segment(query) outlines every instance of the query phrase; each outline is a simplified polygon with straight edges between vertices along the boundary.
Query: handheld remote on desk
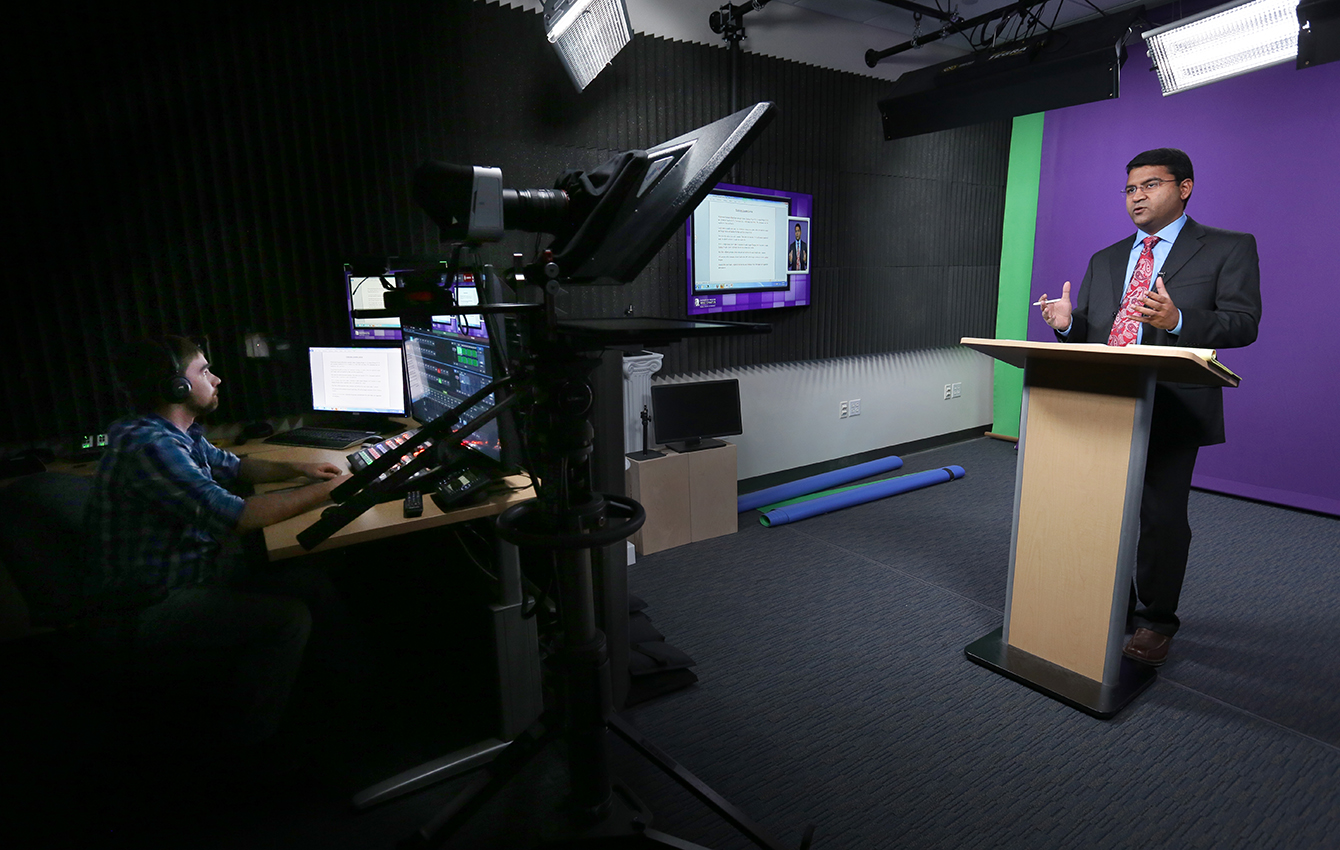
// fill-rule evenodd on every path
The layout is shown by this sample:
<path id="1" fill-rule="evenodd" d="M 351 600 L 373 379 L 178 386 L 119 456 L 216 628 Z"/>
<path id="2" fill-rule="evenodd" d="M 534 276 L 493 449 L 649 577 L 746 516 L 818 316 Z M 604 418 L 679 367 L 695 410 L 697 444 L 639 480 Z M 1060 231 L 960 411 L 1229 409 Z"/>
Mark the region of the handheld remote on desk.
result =
<path id="1" fill-rule="evenodd" d="M 406 492 L 403 503 L 403 516 L 407 519 L 421 516 L 423 511 L 423 505 L 422 492 L 416 489 Z"/>

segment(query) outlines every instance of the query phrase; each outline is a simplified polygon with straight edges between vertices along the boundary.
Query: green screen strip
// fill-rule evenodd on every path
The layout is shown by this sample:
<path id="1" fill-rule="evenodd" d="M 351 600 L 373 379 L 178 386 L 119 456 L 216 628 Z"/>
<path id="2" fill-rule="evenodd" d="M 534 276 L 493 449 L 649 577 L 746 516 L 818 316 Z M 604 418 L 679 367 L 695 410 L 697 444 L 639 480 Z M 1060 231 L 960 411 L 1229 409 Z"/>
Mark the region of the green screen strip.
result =
<path id="1" fill-rule="evenodd" d="M 995 338 L 1026 340 L 1034 248 L 1040 175 L 1044 112 L 1030 115 L 1016 117 L 1013 122 L 1006 191 Z M 1018 438 L 1022 395 L 1022 370 L 998 361 L 994 364 L 992 433 Z"/>

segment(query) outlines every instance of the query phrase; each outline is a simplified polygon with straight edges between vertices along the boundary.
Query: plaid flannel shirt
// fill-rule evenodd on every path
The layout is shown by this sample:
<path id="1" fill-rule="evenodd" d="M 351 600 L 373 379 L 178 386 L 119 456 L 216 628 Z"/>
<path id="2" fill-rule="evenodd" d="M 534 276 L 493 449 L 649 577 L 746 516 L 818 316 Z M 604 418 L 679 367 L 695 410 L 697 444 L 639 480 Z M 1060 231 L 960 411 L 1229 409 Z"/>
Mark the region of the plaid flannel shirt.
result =
<path id="1" fill-rule="evenodd" d="M 226 568 L 217 557 L 225 539 L 235 533 L 245 501 L 222 486 L 238 478 L 239 458 L 210 444 L 198 422 L 185 433 L 156 413 L 117 421 L 109 430 L 109 446 L 100 461 L 85 519 L 88 540 L 93 544 L 92 577 L 101 591 L 149 588 L 169 589 L 224 581 Z"/>

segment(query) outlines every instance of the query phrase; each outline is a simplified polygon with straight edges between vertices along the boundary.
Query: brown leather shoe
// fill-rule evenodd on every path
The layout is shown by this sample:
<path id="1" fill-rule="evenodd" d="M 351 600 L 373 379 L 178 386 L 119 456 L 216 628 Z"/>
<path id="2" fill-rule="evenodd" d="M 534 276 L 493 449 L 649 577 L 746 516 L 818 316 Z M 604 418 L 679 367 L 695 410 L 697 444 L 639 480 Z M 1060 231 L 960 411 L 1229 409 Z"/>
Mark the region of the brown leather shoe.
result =
<path id="1" fill-rule="evenodd" d="M 1153 666 L 1161 666 L 1166 660 L 1172 638 L 1144 628 L 1137 628 L 1133 636 L 1123 649 L 1123 654 L 1137 661 Z"/>

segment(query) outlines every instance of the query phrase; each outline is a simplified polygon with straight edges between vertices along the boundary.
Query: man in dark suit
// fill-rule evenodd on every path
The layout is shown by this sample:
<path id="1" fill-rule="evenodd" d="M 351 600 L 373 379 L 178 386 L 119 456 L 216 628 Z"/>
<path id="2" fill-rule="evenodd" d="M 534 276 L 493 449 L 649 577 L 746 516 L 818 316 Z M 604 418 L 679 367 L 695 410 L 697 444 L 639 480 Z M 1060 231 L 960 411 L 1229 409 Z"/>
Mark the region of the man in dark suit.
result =
<path id="1" fill-rule="evenodd" d="M 1061 298 L 1050 303 L 1042 296 L 1042 315 L 1063 342 L 1158 345 L 1216 349 L 1246 346 L 1256 340 L 1261 309 L 1259 264 L 1255 238 L 1249 234 L 1202 226 L 1184 213 L 1194 185 L 1191 160 L 1181 150 L 1162 148 L 1141 153 L 1127 165 L 1125 195 L 1128 214 L 1139 230 L 1134 239 L 1127 237 L 1093 255 L 1072 309 L 1069 281 L 1064 284 Z M 1131 622 L 1136 631 L 1123 650 L 1127 656 L 1151 665 L 1162 665 L 1179 624 L 1176 614 L 1191 538 L 1187 512 L 1192 474 L 1199 446 L 1225 442 L 1221 388 L 1160 382 L 1156 385 L 1143 491 Z"/>
<path id="2" fill-rule="evenodd" d="M 800 223 L 796 223 L 794 227 L 795 237 L 788 250 L 788 271 L 805 271 L 808 267 L 808 257 L 806 244 L 802 239 L 802 228 Z"/>

